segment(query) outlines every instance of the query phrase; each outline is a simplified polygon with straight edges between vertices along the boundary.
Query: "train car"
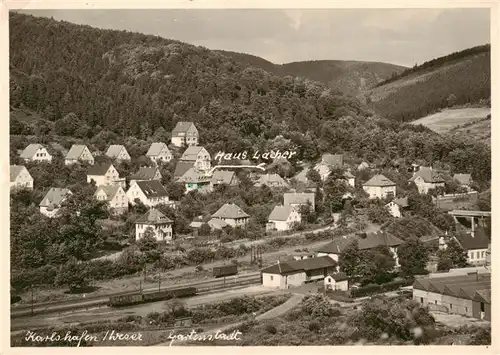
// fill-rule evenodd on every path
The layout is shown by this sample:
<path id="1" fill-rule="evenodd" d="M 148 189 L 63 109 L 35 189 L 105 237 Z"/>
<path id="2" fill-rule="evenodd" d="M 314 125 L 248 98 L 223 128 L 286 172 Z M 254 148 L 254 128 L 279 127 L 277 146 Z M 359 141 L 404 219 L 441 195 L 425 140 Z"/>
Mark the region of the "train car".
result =
<path id="1" fill-rule="evenodd" d="M 142 303 L 143 299 L 143 295 L 139 293 L 135 293 L 133 294 L 119 295 L 115 296 L 111 296 L 109 299 L 108 305 L 114 307 L 125 306 L 137 304 Z"/>
<path id="2" fill-rule="evenodd" d="M 196 287 L 186 287 L 183 288 L 144 293 L 136 293 L 132 294 L 115 296 L 111 296 L 109 300 L 108 305 L 112 307 L 128 306 L 143 303 L 154 302 L 176 298 L 188 297 L 196 295 L 197 291 Z"/>
<path id="3" fill-rule="evenodd" d="M 196 287 L 186 287 L 184 288 L 183 288 L 172 290 L 173 292 L 173 297 L 179 298 L 186 297 L 194 296 L 197 294 L 197 290 Z"/>
<path id="4" fill-rule="evenodd" d="M 213 276 L 216 278 L 230 276 L 238 274 L 238 270 L 237 265 L 227 265 L 219 267 L 214 267 L 213 270 Z"/>

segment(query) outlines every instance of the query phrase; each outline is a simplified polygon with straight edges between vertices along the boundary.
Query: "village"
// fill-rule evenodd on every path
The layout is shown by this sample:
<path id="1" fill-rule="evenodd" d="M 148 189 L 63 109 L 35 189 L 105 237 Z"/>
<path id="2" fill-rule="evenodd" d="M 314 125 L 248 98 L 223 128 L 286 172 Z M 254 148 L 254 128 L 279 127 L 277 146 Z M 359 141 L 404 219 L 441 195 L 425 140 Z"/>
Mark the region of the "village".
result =
<path id="1" fill-rule="evenodd" d="M 228 228 L 246 229 L 250 215 L 232 201 L 228 201 L 210 216 L 201 216 L 190 222 L 192 236 L 176 233 L 176 223 L 156 207 L 178 208 L 178 202 L 171 199 L 170 194 L 161 182 L 160 166 L 174 161 L 174 151 L 183 151 L 175 163 L 174 180 L 184 186 L 184 194 L 194 193 L 209 194 L 222 185 L 237 186 L 240 182 L 236 170 L 220 170 L 212 164 L 211 154 L 199 142 L 198 130 L 192 122 L 179 122 L 173 131 L 170 146 L 163 142 L 153 142 L 146 154 L 151 165 L 141 167 L 132 176 L 120 176 L 114 165 L 132 159 L 124 145 L 111 145 L 104 155 L 114 162 L 100 163 L 100 156 L 90 151 L 86 145 L 73 145 L 64 158 L 64 165 L 80 164 L 87 167 L 86 182 L 95 187 L 94 198 L 107 204 L 110 213 L 115 216 L 126 215 L 130 207 L 141 203 L 148 210 L 134 222 L 137 243 L 146 236 L 162 243 L 173 244 L 179 237 L 194 240 L 202 235 L 210 235 Z M 433 237 L 421 236 L 422 243 L 433 248 L 434 254 L 426 264 L 429 275 L 410 283 L 394 281 L 381 285 L 380 289 L 385 291 L 413 286 L 413 298 L 420 303 L 445 308 L 448 312 L 486 320 L 491 319 L 491 288 L 487 272 L 490 261 L 491 244 L 484 228 L 484 218 L 489 218 L 489 212 L 452 210 L 448 212 L 459 225 L 458 219 L 471 220 L 470 224 L 460 232 Z M 274 206 L 265 223 L 265 234 L 257 238 L 268 238 L 308 232 L 307 220 L 316 209 L 319 180 L 325 182 L 336 173 L 335 182 L 342 185 L 342 204 L 348 203 L 362 191 L 368 200 L 382 201 L 384 212 L 396 219 L 406 216 L 409 206 L 408 196 L 398 195 L 397 184 L 378 172 L 374 164 L 363 162 L 351 167 L 344 163 L 344 155 L 324 153 L 320 161 L 314 165 L 305 164 L 302 170 L 290 179 L 285 179 L 276 173 L 251 171 L 250 175 L 253 185 L 281 191 L 283 204 Z M 401 269 L 399 251 L 406 242 L 386 231 L 376 229 L 371 231 L 339 236 L 317 248 L 278 258 L 269 266 L 260 269 L 262 287 L 281 289 L 287 289 L 320 282 L 325 292 L 368 294 L 370 285 L 361 288 L 354 275 L 341 271 L 342 255 L 354 242 L 360 252 L 386 248 L 393 261 L 387 273 Z M 476 194 L 470 174 L 457 172 L 451 177 L 447 171 L 411 164 L 411 176 L 407 183 L 414 184 L 417 192 L 423 195 L 441 189 L 441 193 L 432 197 L 434 203 L 439 206 L 439 201 Z M 456 268 L 446 273 L 437 273 L 437 255 L 446 249 L 450 241 L 459 245 L 467 255 L 467 268 Z M 39 204 L 39 212 L 49 218 L 57 218 L 61 207 L 72 193 L 69 188 L 51 187 Z M 41 164 L 49 170 L 53 157 L 43 144 L 30 144 L 19 155 L 25 162 Z M 10 167 L 11 190 L 33 189 L 36 184 L 25 165 L 14 165 Z M 253 162 L 220 152 L 216 155 L 219 161 L 226 158 L 237 165 L 258 164 L 260 160 Z M 230 276 L 238 273 L 237 262 L 217 269 L 218 276 Z M 342 223 L 339 213 L 331 213 L 331 221 L 322 223 L 327 229 L 337 228 Z M 356 174 L 371 171 L 371 177 L 356 191 Z M 458 185 L 457 193 L 444 195 L 445 182 L 451 180 Z M 282 154 L 274 153 L 274 164 L 286 161 Z M 471 272 L 476 272 L 475 280 L 471 281 Z"/>

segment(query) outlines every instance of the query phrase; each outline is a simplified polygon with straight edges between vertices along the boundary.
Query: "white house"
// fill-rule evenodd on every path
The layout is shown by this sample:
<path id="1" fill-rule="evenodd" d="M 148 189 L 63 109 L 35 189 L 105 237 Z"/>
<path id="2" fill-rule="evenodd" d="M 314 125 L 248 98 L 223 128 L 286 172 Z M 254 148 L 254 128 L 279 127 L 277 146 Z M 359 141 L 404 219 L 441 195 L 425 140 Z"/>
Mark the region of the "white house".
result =
<path id="1" fill-rule="evenodd" d="M 10 165 L 10 189 L 22 188 L 33 189 L 34 180 L 25 166 L 19 165 Z"/>
<path id="2" fill-rule="evenodd" d="M 132 159 L 131 158 L 125 147 L 122 145 L 111 145 L 108 149 L 106 153 L 106 156 L 118 161 L 129 161 Z"/>
<path id="3" fill-rule="evenodd" d="M 322 180 L 326 180 L 330 173 L 333 167 L 342 167 L 344 163 L 342 154 L 338 154 L 334 155 L 335 154 L 324 153 L 321 160 L 314 168 L 319 174 Z"/>
<path id="4" fill-rule="evenodd" d="M 347 182 L 349 186 L 354 187 L 355 187 L 355 177 L 350 171 L 346 171 L 344 174 L 344 177 Z"/>
<path id="5" fill-rule="evenodd" d="M 260 175 L 259 179 L 258 180 L 253 186 L 260 187 L 264 185 L 265 185 L 271 188 L 289 188 L 289 184 L 279 175 L 274 173 L 272 174 L 266 174 Z"/>
<path id="6" fill-rule="evenodd" d="M 173 207 L 174 203 L 169 200 L 168 194 L 166 190 L 162 184 L 157 180 L 139 181 L 135 180 L 131 182 L 131 183 L 129 188 L 126 193 L 130 203 L 135 206 L 135 200 L 138 199 L 145 205 L 149 207 L 155 206 L 159 204 L 164 204 L 169 205 Z"/>
<path id="7" fill-rule="evenodd" d="M 52 217 L 56 216 L 61 206 L 62 202 L 68 198 L 72 193 L 69 189 L 61 188 L 51 188 L 42 200 L 39 205 L 41 213 L 48 217 Z"/>
<path id="8" fill-rule="evenodd" d="M 172 144 L 178 147 L 181 147 L 186 145 L 190 146 L 192 145 L 196 146 L 199 142 L 199 134 L 197 129 L 193 122 L 178 122 L 174 128 L 171 136 Z"/>
<path id="9" fill-rule="evenodd" d="M 306 206 L 310 205 L 311 211 L 315 211 L 315 193 L 311 192 L 304 192 L 300 193 L 294 192 L 283 193 L 283 201 L 284 199 L 283 206 L 289 205 L 295 208 L 300 212 L 300 206 Z"/>
<path id="10" fill-rule="evenodd" d="M 396 184 L 383 175 L 379 174 L 373 177 L 363 184 L 363 190 L 369 194 L 369 198 L 372 199 L 378 198 L 382 199 L 388 197 L 396 195 Z"/>
<path id="11" fill-rule="evenodd" d="M 198 146 L 189 146 L 182 155 L 180 159 L 181 161 L 190 162 L 194 162 L 194 167 L 200 170 L 209 170 L 211 166 L 211 157 L 208 151 L 204 147 Z"/>
<path id="12" fill-rule="evenodd" d="M 162 177 L 160 170 L 158 167 L 140 167 L 138 171 L 130 177 L 130 181 L 134 181 L 135 180 L 139 181 L 156 180 L 161 181 Z"/>
<path id="13" fill-rule="evenodd" d="M 216 170 L 215 170 L 211 178 L 210 185 L 211 183 L 212 188 L 219 185 L 235 186 L 239 184 L 239 180 L 234 171 Z"/>
<path id="14" fill-rule="evenodd" d="M 31 161 L 40 162 L 48 162 L 52 161 L 52 155 L 50 155 L 45 147 L 40 144 L 30 144 L 22 151 L 20 157 L 26 161 L 27 162 Z"/>
<path id="15" fill-rule="evenodd" d="M 75 163 L 79 161 L 87 163 L 91 165 L 95 164 L 94 163 L 94 157 L 86 145 L 78 145 L 74 144 L 68 152 L 65 158 L 65 165 L 70 165 Z"/>
<path id="16" fill-rule="evenodd" d="M 339 261 L 339 257 L 345 247 L 349 245 L 355 239 L 346 237 L 339 237 L 334 239 L 330 242 L 316 249 L 316 254 L 318 257 L 323 256 L 327 256 L 337 262 Z"/>
<path id="17" fill-rule="evenodd" d="M 387 204 L 385 206 L 393 217 L 398 218 L 402 217 L 403 210 L 407 208 L 408 208 L 408 197 L 403 197 L 405 198 L 401 198 L 395 199 Z"/>
<path id="18" fill-rule="evenodd" d="M 149 227 L 157 241 L 165 241 L 169 244 L 173 238 L 173 234 L 172 227 L 173 221 L 171 220 L 158 210 L 154 208 L 152 208 L 142 216 L 135 222 L 136 230 L 136 240 L 142 239 Z"/>
<path id="19" fill-rule="evenodd" d="M 266 228 L 268 230 L 287 231 L 292 229 L 295 223 L 301 223 L 301 215 L 298 210 L 290 205 L 286 205 L 284 206 L 275 206 L 275 207 L 269 216 L 268 221 Z"/>
<path id="20" fill-rule="evenodd" d="M 409 180 L 409 182 L 413 182 L 417 187 L 420 194 L 427 194 L 429 190 L 434 189 L 438 187 L 445 187 L 445 180 L 439 172 L 433 170 L 432 167 L 420 167 L 420 169 L 414 173 L 414 175 Z"/>
<path id="21" fill-rule="evenodd" d="M 348 279 L 349 279 L 346 274 L 341 272 L 336 272 L 338 273 L 333 273 L 326 276 L 324 280 L 324 284 L 325 290 L 329 290 L 338 291 L 336 290 L 344 291 L 348 291 L 349 288 L 348 283 Z"/>
<path id="22" fill-rule="evenodd" d="M 486 260 L 488 252 L 488 247 L 491 242 L 486 233 L 484 228 L 478 228 L 472 232 L 464 232 L 457 234 L 455 238 L 462 247 L 467 253 L 468 257 L 468 262 L 473 265 L 482 265 L 486 264 Z"/>
<path id="23" fill-rule="evenodd" d="M 262 284 L 264 287 L 285 289 L 302 285 L 309 282 L 322 281 L 329 275 L 335 272 L 336 262 L 327 256 L 322 257 L 308 258 L 299 260 L 295 260 L 280 262 L 280 261 L 276 264 L 261 270 L 262 280 Z"/>
<path id="24" fill-rule="evenodd" d="M 102 201 L 108 201 L 110 211 L 115 214 L 120 214 L 124 213 L 128 211 L 129 203 L 128 199 L 124 190 L 120 185 L 105 185 L 98 187 L 94 195 L 97 200 Z"/>
<path id="25" fill-rule="evenodd" d="M 358 237 L 358 246 L 359 250 L 363 250 L 370 249 L 374 248 L 378 246 L 387 246 L 392 254 L 395 261 L 395 266 L 399 268 L 399 259 L 397 250 L 400 245 L 404 243 L 402 240 L 396 237 L 391 234 L 380 231 L 372 233 L 368 233 L 363 237 Z"/>
<path id="26" fill-rule="evenodd" d="M 180 183 L 185 183 L 185 194 L 189 193 L 191 191 L 197 190 L 201 193 L 208 193 L 212 191 L 211 176 L 207 175 L 206 171 L 203 171 L 195 168 L 191 168 L 183 175 L 176 180 Z"/>
<path id="27" fill-rule="evenodd" d="M 146 155 L 149 158 L 153 161 L 157 163 L 160 162 L 165 163 L 171 161 L 173 157 L 172 153 L 170 151 L 165 143 L 157 142 L 156 143 L 152 143 Z"/>
<path id="28" fill-rule="evenodd" d="M 249 215 L 244 212 L 240 207 L 233 203 L 226 203 L 216 212 L 212 215 L 212 219 L 220 219 L 232 227 L 243 226 L 248 222 Z"/>
<path id="29" fill-rule="evenodd" d="M 122 185 L 122 179 L 120 179 L 119 174 L 115 167 L 109 163 L 97 163 L 89 168 L 87 175 L 87 183 L 95 182 L 96 186 L 109 185 L 113 185 L 117 184 Z"/>

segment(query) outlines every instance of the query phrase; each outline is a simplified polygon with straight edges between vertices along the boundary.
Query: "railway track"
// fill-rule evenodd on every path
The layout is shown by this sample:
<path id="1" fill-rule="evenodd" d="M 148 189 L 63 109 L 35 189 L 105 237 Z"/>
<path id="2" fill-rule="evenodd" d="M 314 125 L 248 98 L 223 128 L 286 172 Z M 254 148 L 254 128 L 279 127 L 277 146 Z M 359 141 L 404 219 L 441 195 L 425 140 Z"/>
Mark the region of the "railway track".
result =
<path id="1" fill-rule="evenodd" d="M 84 309 L 106 307 L 110 296 L 137 294 L 141 290 L 123 292 L 91 297 L 85 299 L 58 301 L 25 305 L 11 308 L 11 318 L 27 317 L 41 314 L 60 313 Z M 260 283 L 260 273 L 250 273 L 248 274 L 231 276 L 224 279 L 214 279 L 185 284 L 180 284 L 173 286 L 162 288 L 159 290 L 164 291 L 185 287 L 197 287 L 197 295 L 227 289 Z M 142 292 L 151 292 L 158 291 L 158 288 L 142 289 Z"/>

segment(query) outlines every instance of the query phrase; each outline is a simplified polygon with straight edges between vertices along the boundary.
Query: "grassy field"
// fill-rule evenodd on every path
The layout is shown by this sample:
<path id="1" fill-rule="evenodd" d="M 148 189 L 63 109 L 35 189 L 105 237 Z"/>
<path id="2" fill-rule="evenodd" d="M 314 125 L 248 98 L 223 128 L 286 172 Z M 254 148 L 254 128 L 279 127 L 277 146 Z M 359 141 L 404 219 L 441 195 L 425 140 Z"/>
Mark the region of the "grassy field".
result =
<path id="1" fill-rule="evenodd" d="M 411 123 L 416 125 L 421 124 L 438 133 L 447 133 L 453 131 L 462 129 L 463 130 L 469 129 L 476 124 L 469 126 L 468 124 L 487 117 L 491 112 L 491 108 L 463 108 L 461 109 L 447 109 L 437 113 L 423 117 Z M 486 125 L 482 122 L 487 122 L 487 120 L 476 123 L 490 128 L 490 125 Z M 463 127 L 459 127 L 457 126 L 467 125 Z"/>

